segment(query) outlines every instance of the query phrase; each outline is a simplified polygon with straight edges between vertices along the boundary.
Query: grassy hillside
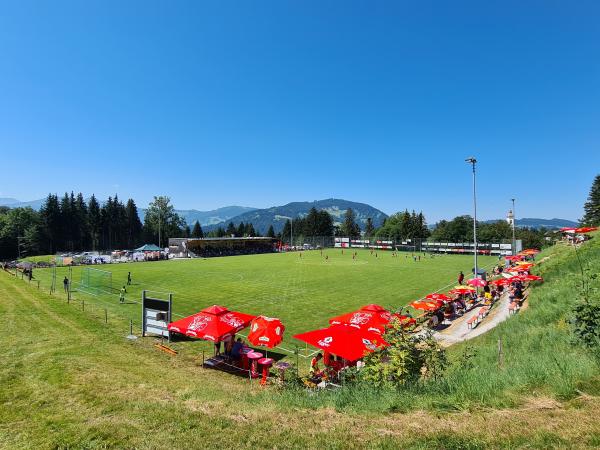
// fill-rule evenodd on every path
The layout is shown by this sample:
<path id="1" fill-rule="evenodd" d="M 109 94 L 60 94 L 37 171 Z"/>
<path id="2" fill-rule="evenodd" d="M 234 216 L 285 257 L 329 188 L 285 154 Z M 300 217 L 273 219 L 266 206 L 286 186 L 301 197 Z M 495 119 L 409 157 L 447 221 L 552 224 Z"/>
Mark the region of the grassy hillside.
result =
<path id="1" fill-rule="evenodd" d="M 598 367 L 589 355 L 570 344 L 568 320 L 579 269 L 572 248 L 557 247 L 537 257 L 551 256 L 539 268 L 546 281 L 530 293 L 530 307 L 486 335 L 451 349 L 451 358 L 457 363 L 468 345 L 476 355 L 460 367 L 456 364 L 444 382 L 395 392 L 344 390 L 329 394 L 310 395 L 303 391 L 293 392 L 264 389 L 240 379 L 200 368 L 197 354 L 185 352 L 174 358 L 152 349 L 153 339 L 125 340 L 125 320 L 112 316 L 106 326 L 101 319 L 56 295 L 52 297 L 21 280 L 0 272 L 0 307 L 5 339 L 0 354 L 0 448 L 109 448 L 364 448 L 550 448 L 590 448 L 600 446 L 600 413 Z M 597 273 L 600 269 L 600 243 L 594 242 L 581 248 L 582 262 Z M 497 340 L 502 337 L 504 345 L 504 366 L 498 367 Z"/>

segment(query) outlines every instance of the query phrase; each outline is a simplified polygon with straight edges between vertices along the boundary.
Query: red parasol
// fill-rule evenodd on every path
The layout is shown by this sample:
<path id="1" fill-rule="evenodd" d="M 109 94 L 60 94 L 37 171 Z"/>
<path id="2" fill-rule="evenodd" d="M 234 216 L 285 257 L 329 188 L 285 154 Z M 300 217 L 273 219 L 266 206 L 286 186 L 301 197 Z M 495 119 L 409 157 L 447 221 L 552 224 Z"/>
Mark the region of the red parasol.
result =
<path id="1" fill-rule="evenodd" d="M 392 317 L 398 318 L 404 326 L 409 326 L 410 324 L 407 316 L 396 314 L 390 314 L 386 309 L 379 305 L 374 304 L 370 304 L 356 311 L 338 316 L 329 320 L 330 325 L 335 325 L 340 324 L 357 326 L 378 333 L 383 334 Z"/>
<path id="2" fill-rule="evenodd" d="M 238 312 L 229 311 L 226 307 L 214 305 L 190 316 L 168 324 L 168 330 L 174 332 L 201 339 L 218 342 L 248 326 L 255 316 Z"/>
<path id="3" fill-rule="evenodd" d="M 543 278 L 539 276 L 530 274 L 528 275 L 520 275 L 519 278 L 523 281 L 543 281 Z"/>
<path id="4" fill-rule="evenodd" d="M 479 278 L 473 278 L 475 279 L 470 279 L 466 282 L 470 285 L 473 286 L 477 286 L 482 287 L 486 285 L 487 284 L 483 279 Z"/>
<path id="5" fill-rule="evenodd" d="M 598 227 L 581 227 L 574 229 L 575 233 L 587 233 L 598 230 Z"/>
<path id="6" fill-rule="evenodd" d="M 504 256 L 504 259 L 510 261 L 519 261 L 523 259 L 524 259 L 525 256 L 523 255 L 507 255 L 509 256 Z"/>
<path id="7" fill-rule="evenodd" d="M 540 253 L 540 250 L 534 249 L 526 249 L 522 251 L 518 254 L 527 255 L 534 255 Z"/>
<path id="8" fill-rule="evenodd" d="M 507 278 L 502 278 L 492 281 L 491 282 L 491 283 L 497 286 L 503 285 L 507 285 L 511 284 L 511 281 Z"/>
<path id="9" fill-rule="evenodd" d="M 427 301 L 417 301 L 410 303 L 409 307 L 410 306 L 416 309 L 427 311 L 434 311 L 442 307 L 444 303 L 440 300 L 429 300 Z"/>
<path id="10" fill-rule="evenodd" d="M 250 332 L 248 335 L 249 342 L 256 346 L 265 346 L 269 348 L 273 348 L 282 342 L 285 327 L 279 319 L 263 316 L 259 316 L 252 320 L 250 327 Z"/>
<path id="11" fill-rule="evenodd" d="M 337 325 L 333 325 L 327 328 L 315 330 L 295 335 L 295 338 L 335 355 L 339 356 L 349 361 L 355 361 L 379 347 L 388 345 L 379 334 L 355 326 Z"/>
<path id="12" fill-rule="evenodd" d="M 452 299 L 451 298 L 444 294 L 440 293 L 431 293 L 433 294 L 429 294 L 424 298 L 431 300 L 440 300 L 446 302 L 450 301 Z"/>
<path id="13" fill-rule="evenodd" d="M 449 291 L 450 294 L 460 294 L 462 295 L 474 292 L 475 290 L 474 288 L 469 286 L 464 286 L 466 287 L 456 287 L 456 288 Z"/>

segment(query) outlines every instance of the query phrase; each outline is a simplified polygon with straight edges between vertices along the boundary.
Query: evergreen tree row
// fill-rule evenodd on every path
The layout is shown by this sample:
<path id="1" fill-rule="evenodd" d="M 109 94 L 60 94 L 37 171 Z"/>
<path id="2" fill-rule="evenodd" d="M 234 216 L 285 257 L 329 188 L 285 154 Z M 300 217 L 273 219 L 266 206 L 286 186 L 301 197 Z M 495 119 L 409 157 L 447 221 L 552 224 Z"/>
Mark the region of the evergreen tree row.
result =
<path id="1" fill-rule="evenodd" d="M 135 202 L 131 198 L 124 205 L 117 196 L 111 197 L 101 206 L 93 194 L 87 203 L 80 192 L 76 197 L 72 191 L 70 195 L 66 193 L 60 200 L 56 194 L 49 194 L 44 203 L 39 213 L 39 224 L 37 232 L 39 240 L 37 244 L 41 253 L 47 253 L 52 254 L 58 251 L 70 251 L 101 250 L 121 248 L 130 249 L 141 243 L 142 239 L 142 227 Z"/>

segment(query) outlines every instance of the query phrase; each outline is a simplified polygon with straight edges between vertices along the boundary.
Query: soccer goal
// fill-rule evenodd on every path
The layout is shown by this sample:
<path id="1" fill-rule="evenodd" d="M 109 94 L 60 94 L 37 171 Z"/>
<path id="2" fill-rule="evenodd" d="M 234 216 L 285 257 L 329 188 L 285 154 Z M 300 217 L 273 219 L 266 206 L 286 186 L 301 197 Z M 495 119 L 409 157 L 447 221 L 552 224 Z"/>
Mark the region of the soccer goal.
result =
<path id="1" fill-rule="evenodd" d="M 94 295 L 107 294 L 113 294 L 112 277 L 112 272 L 102 270 L 93 268 L 83 268 L 81 272 L 81 276 L 78 290 Z"/>

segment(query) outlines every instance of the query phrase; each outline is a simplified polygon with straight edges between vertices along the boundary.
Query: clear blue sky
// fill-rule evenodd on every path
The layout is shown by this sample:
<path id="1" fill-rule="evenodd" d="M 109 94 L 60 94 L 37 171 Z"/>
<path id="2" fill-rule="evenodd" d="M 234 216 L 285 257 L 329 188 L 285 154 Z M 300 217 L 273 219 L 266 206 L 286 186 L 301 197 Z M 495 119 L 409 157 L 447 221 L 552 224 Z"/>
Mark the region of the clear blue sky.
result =
<path id="1" fill-rule="evenodd" d="M 212 2 L 184 1 L 116 1 L 30 2 L 21 0 L 0 5 L 0 196 L 29 200 L 44 197 L 48 192 L 81 191 L 85 194 L 132 196 L 142 207 L 155 195 L 169 195 L 177 208 L 210 209 L 231 204 L 265 207 L 295 201 L 336 197 L 369 203 L 389 213 L 406 208 L 423 210 L 429 221 L 471 212 L 471 172 L 463 158 L 474 154 L 479 160 L 479 205 L 481 218 L 505 217 L 512 196 L 518 198 L 517 216 L 579 218 L 592 180 L 600 170 L 600 1 L 435 2 L 269 1 Z"/>

